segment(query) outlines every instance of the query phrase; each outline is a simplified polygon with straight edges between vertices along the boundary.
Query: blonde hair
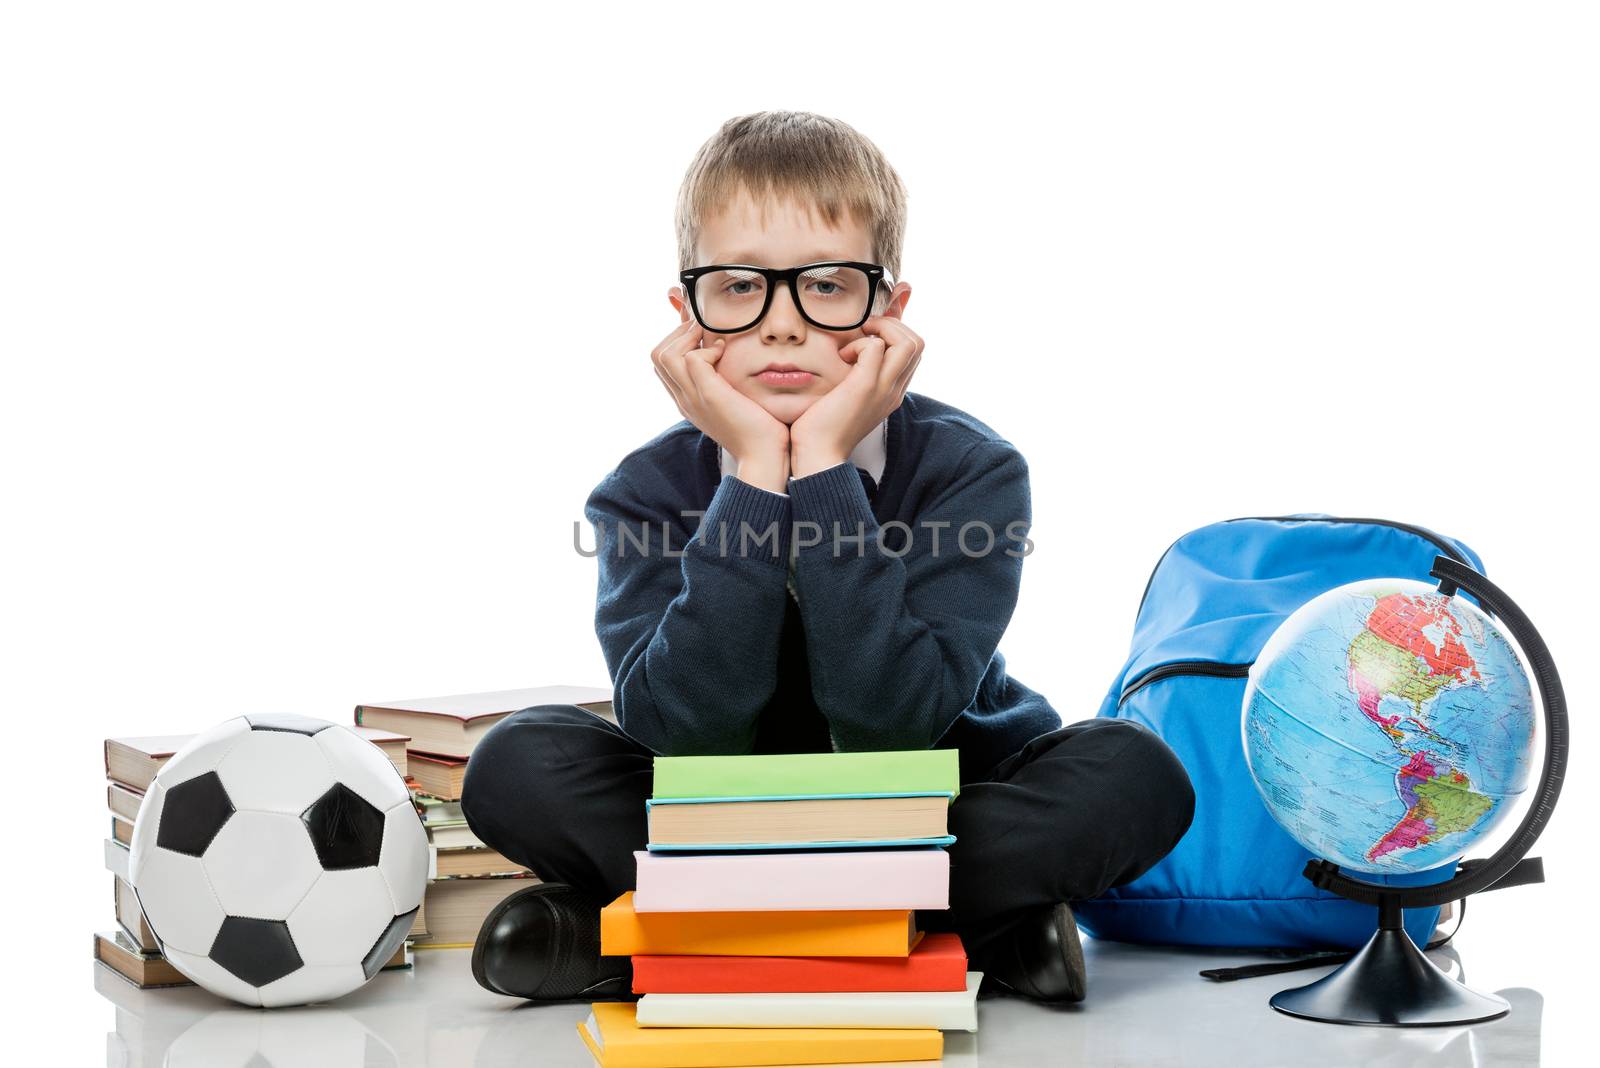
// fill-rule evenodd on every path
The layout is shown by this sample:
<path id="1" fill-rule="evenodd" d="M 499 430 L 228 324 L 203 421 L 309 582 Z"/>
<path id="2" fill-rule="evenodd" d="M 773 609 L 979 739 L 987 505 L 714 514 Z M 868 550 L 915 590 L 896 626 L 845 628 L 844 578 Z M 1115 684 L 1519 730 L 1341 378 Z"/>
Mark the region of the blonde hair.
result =
<path id="1" fill-rule="evenodd" d="M 876 145 L 843 121 L 808 112 L 780 111 L 755 112 L 730 119 L 695 153 L 680 190 L 675 214 L 680 270 L 693 266 L 703 218 L 730 205 L 741 187 L 757 202 L 764 217 L 768 198 L 811 205 L 830 226 L 838 226 L 847 213 L 864 224 L 871 235 L 874 258 L 898 281 L 906 215 L 906 193 L 900 179 Z"/>

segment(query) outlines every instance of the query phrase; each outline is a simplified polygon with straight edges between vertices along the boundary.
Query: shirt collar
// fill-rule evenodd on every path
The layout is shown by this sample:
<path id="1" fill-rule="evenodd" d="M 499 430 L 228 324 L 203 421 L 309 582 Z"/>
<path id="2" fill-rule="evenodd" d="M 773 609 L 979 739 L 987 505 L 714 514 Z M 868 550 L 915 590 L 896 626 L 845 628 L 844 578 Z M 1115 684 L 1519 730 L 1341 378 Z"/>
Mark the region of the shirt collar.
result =
<path id="1" fill-rule="evenodd" d="M 883 471 L 886 461 L 887 418 L 865 435 L 852 450 L 847 458 L 854 466 L 865 471 L 872 477 L 874 485 L 881 483 Z M 719 445 L 718 450 L 721 475 L 737 474 L 738 461 Z"/>

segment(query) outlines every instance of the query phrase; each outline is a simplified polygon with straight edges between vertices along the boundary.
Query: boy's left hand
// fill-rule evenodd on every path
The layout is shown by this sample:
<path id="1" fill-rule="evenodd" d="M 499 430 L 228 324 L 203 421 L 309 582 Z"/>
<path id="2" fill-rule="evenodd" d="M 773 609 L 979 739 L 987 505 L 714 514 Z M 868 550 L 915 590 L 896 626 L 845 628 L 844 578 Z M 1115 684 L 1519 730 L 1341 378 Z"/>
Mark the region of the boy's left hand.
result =
<path id="1" fill-rule="evenodd" d="M 853 365 L 842 381 L 818 400 L 790 425 L 791 477 L 798 478 L 842 463 L 860 440 L 899 406 L 924 349 L 924 341 L 897 317 L 872 316 L 861 325 L 865 336 L 848 343 L 839 351 L 840 358 Z"/>

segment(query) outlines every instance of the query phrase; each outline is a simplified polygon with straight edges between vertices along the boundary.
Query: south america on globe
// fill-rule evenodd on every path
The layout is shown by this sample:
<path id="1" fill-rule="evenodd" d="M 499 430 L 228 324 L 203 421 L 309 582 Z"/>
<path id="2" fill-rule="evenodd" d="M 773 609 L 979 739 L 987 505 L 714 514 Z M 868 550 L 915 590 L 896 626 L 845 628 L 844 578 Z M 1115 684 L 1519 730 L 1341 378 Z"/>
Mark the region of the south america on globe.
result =
<path id="1" fill-rule="evenodd" d="M 1454 861 L 1492 830 L 1528 785 L 1535 721 L 1532 688 L 1513 648 L 1487 615 L 1470 602 L 1413 579 L 1362 580 L 1327 591 L 1295 611 L 1269 639 L 1249 671 L 1241 719 L 1246 760 L 1264 802 L 1276 820 L 1311 853 L 1355 870 L 1373 873 L 1426 871 Z"/>

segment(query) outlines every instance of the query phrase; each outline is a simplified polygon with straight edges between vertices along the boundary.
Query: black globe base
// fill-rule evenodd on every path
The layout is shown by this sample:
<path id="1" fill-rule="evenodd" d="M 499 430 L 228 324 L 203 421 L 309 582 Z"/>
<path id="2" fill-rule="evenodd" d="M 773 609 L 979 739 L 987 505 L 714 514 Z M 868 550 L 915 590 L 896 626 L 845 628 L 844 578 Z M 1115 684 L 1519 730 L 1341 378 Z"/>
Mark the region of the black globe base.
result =
<path id="1" fill-rule="evenodd" d="M 1446 975 L 1414 943 L 1399 922 L 1400 909 L 1392 903 L 1379 909 L 1383 914 L 1378 931 L 1357 954 L 1330 974 L 1308 985 L 1279 992 L 1269 1002 L 1274 1010 L 1302 1019 L 1354 1025 L 1405 1027 L 1445 1026 L 1476 1023 L 1504 1016 L 1511 1010 L 1509 1002 L 1495 995 L 1478 993 Z"/>

